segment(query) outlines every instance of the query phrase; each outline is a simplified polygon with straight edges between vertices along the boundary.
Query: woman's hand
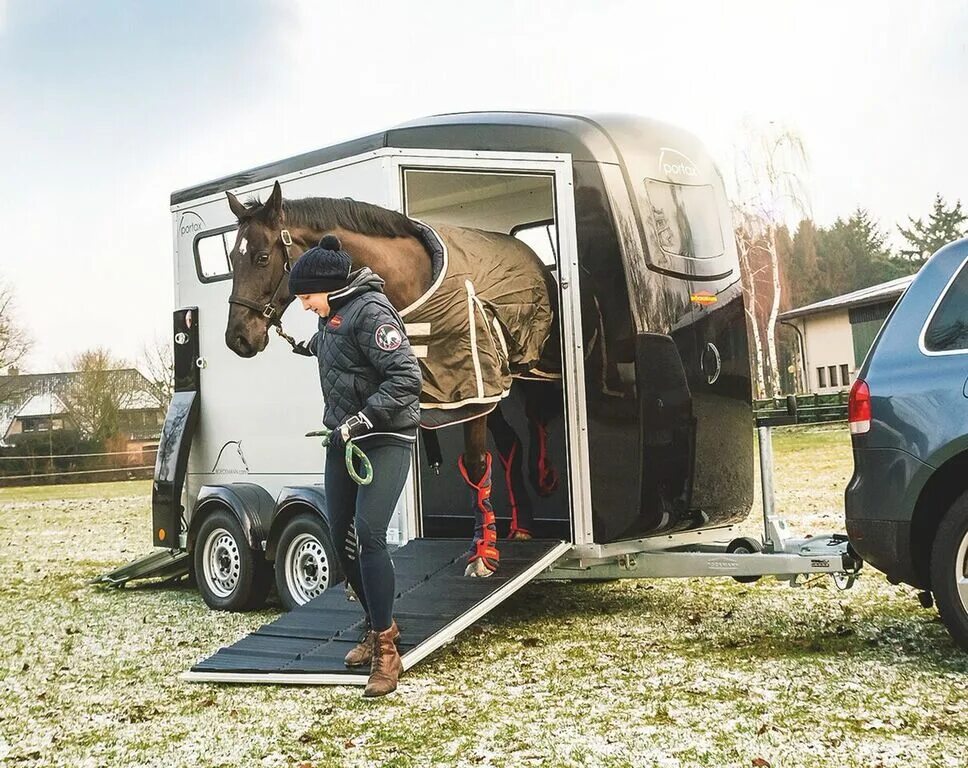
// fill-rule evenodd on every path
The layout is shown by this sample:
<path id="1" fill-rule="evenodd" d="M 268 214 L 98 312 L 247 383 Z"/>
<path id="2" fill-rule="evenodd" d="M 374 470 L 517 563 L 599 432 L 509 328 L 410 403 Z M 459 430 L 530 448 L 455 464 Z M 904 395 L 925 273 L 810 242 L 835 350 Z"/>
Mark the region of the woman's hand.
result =
<path id="1" fill-rule="evenodd" d="M 328 447 L 340 450 L 345 448 L 346 443 L 363 435 L 370 431 L 373 426 L 372 422 L 360 411 L 359 413 L 350 417 L 341 425 L 330 434 Z"/>

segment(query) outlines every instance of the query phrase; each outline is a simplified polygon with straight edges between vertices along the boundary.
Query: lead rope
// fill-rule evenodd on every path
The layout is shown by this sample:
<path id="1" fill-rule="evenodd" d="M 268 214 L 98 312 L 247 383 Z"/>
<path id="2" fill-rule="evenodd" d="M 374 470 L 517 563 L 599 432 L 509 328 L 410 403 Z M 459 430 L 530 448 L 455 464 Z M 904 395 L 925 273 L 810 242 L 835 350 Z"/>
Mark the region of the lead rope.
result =
<path id="1" fill-rule="evenodd" d="M 372 465 L 366 454 L 351 440 L 347 440 L 345 448 L 345 464 L 349 475 L 358 485 L 365 486 L 372 482 L 374 474 Z M 325 427 L 321 430 L 306 433 L 305 437 L 323 437 L 322 445 L 328 448 L 330 435 L 333 431 Z M 358 459 L 362 466 L 363 474 L 361 475 L 356 472 L 354 464 L 354 458 Z"/>

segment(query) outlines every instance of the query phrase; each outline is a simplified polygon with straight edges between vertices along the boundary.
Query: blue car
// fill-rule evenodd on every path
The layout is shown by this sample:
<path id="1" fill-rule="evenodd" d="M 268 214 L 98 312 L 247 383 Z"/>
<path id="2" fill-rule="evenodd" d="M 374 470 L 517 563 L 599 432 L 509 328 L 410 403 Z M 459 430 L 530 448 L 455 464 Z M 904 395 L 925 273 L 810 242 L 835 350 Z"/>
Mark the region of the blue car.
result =
<path id="1" fill-rule="evenodd" d="M 932 593 L 940 615 L 956 642 L 968 651 L 968 266 L 968 238 L 946 245 L 929 260 L 888 317 L 862 367 L 850 395 L 849 415 L 855 469 L 845 493 L 847 531 L 851 544 L 862 557 L 896 583 L 905 583 Z"/>

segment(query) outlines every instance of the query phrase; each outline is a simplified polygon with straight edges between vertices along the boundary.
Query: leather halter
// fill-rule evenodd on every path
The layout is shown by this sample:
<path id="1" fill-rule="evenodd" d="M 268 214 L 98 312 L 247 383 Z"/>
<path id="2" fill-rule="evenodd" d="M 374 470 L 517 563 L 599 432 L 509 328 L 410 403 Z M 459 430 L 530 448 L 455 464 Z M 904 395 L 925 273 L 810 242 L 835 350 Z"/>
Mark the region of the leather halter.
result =
<path id="1" fill-rule="evenodd" d="M 261 314 L 269 326 L 274 326 L 278 334 L 287 340 L 291 345 L 295 347 L 295 340 L 283 332 L 281 322 L 282 309 L 276 306 L 276 297 L 280 288 L 287 279 L 291 269 L 290 246 L 294 245 L 289 230 L 284 228 L 280 230 L 280 240 L 282 244 L 285 256 L 284 271 L 272 292 L 267 303 L 262 304 L 238 295 L 233 291 L 228 300 L 229 304 L 235 304 L 249 308 Z"/>

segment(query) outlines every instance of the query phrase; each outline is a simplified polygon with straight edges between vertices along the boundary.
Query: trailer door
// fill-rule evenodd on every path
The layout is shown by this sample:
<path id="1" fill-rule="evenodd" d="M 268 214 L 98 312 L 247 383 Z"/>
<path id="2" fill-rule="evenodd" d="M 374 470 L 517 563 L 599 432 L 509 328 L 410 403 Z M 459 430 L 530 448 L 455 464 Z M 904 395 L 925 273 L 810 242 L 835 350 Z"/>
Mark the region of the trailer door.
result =
<path id="1" fill-rule="evenodd" d="M 538 537 L 565 539 L 577 543 L 592 543 L 589 491 L 586 474 L 578 469 L 587 465 L 582 339 L 572 168 L 570 155 L 408 149 L 393 158 L 389 206 L 418 219 L 517 235 L 537 252 L 556 279 L 563 375 L 564 418 L 552 421 L 558 431 L 547 440 L 552 462 L 561 469 L 562 483 L 554 498 L 532 494 Z M 466 498 L 467 490 L 456 470 L 432 474 L 421 460 L 418 487 L 422 503 L 411 506 L 415 516 L 407 523 L 414 536 L 464 536 L 469 532 L 470 507 L 454 500 Z M 448 428 L 438 431 L 443 448 L 445 469 L 454 466 L 464 443 L 461 429 Z M 528 426 L 514 388 L 511 396 L 502 401 L 502 408 L 518 435 L 527 434 Z M 501 527 L 501 508 L 507 508 L 500 464 L 494 456 L 495 478 L 492 491 Z M 548 241 L 548 249 L 541 248 L 542 237 Z"/>

